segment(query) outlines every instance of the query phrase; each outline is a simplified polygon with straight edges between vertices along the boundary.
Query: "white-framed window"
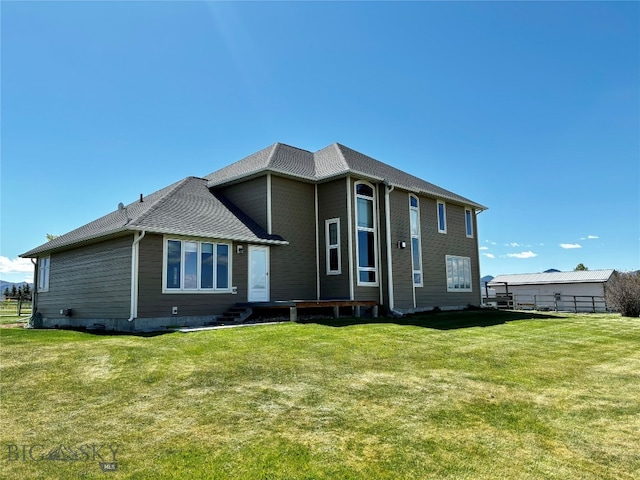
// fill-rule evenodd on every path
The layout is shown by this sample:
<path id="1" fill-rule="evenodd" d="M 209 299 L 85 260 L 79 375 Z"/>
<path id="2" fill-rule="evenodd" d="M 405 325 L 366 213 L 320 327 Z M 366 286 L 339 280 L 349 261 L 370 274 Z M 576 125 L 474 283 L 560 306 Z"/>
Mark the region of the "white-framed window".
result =
<path id="1" fill-rule="evenodd" d="M 340 239 L 340 218 L 333 218 L 325 221 L 326 245 L 326 269 L 327 275 L 337 275 L 341 274 L 341 262 Z"/>
<path id="2" fill-rule="evenodd" d="M 377 265 L 377 239 L 376 208 L 374 190 L 373 186 L 364 182 L 356 182 L 355 184 L 357 231 L 357 245 L 358 273 L 357 284 L 365 286 L 378 286 Z"/>
<path id="3" fill-rule="evenodd" d="M 423 286 L 422 260 L 421 255 L 421 235 L 420 222 L 419 199 L 415 196 L 409 195 L 410 217 L 411 247 L 412 258 L 413 278 L 413 285 L 419 287 Z"/>
<path id="4" fill-rule="evenodd" d="M 49 290 L 50 264 L 50 256 L 38 258 L 38 269 L 37 292 L 45 292 Z"/>
<path id="5" fill-rule="evenodd" d="M 445 258 L 446 262 L 447 290 L 449 292 L 471 292 L 472 290 L 471 265 L 469 257 L 453 256 L 447 254 Z"/>
<path id="6" fill-rule="evenodd" d="M 214 292 L 218 291 L 227 292 L 231 291 L 231 245 L 227 243 L 220 243 L 187 239 L 171 238 L 165 238 L 164 251 L 164 257 L 163 292 L 170 293 L 186 292 L 190 293 L 201 292 Z"/>
<path id="7" fill-rule="evenodd" d="M 437 201 L 437 211 L 438 233 L 447 233 L 446 209 L 446 204 L 442 201 Z"/>
<path id="8" fill-rule="evenodd" d="M 470 208 L 465 208 L 465 228 L 466 236 L 469 238 L 473 238 L 473 214 Z"/>

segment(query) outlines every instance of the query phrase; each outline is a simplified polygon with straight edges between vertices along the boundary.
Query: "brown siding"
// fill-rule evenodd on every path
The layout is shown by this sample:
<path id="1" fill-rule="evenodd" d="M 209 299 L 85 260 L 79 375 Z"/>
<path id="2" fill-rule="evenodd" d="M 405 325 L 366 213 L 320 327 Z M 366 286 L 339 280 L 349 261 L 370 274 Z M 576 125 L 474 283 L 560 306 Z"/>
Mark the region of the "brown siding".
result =
<path id="1" fill-rule="evenodd" d="M 394 190 L 390 194 L 391 238 L 392 251 L 394 306 L 399 309 L 409 309 L 414 308 L 413 291 L 413 273 L 411 253 L 411 240 L 409 206 L 409 197 L 408 193 L 404 191 Z M 402 249 L 396 245 L 401 241 L 406 242 L 406 248 Z"/>
<path id="2" fill-rule="evenodd" d="M 314 185 L 280 177 L 273 175 L 271 181 L 272 233 L 280 235 L 288 241 L 290 245 L 271 247 L 270 252 L 270 284 L 271 300 L 315 299 L 317 295 L 316 290 L 316 242 L 315 219 L 315 190 Z"/>
<path id="3" fill-rule="evenodd" d="M 219 190 L 223 195 L 238 207 L 266 231 L 267 229 L 267 175 L 261 177 L 245 181 L 241 183 L 223 188 Z"/>
<path id="4" fill-rule="evenodd" d="M 319 225 L 320 281 L 322 299 L 348 299 L 350 295 L 349 285 L 348 240 L 346 179 L 338 180 L 318 185 Z M 325 220 L 339 218 L 340 224 L 341 275 L 327 275 Z"/>
<path id="5" fill-rule="evenodd" d="M 220 315 L 237 302 L 246 302 L 246 278 L 247 274 L 246 247 L 243 255 L 236 254 L 235 245 L 232 245 L 232 285 L 238 285 L 238 295 L 227 293 L 202 293 L 194 294 L 172 293 L 162 293 L 163 242 L 165 238 L 161 235 L 147 234 L 140 243 L 139 268 L 138 318 L 172 317 L 172 306 L 178 306 L 178 316 L 195 316 Z"/>
<path id="6" fill-rule="evenodd" d="M 126 236 L 51 255 L 49 291 L 38 293 L 38 310 L 45 319 L 65 318 L 59 313 L 61 309 L 71 308 L 73 312 L 71 320 L 85 318 L 128 318 L 130 313 L 131 269 L 131 248 L 134 236 Z"/>
<path id="7" fill-rule="evenodd" d="M 469 304 L 477 305 L 480 303 L 479 268 L 475 219 L 474 212 L 474 238 L 466 238 L 464 207 L 446 202 L 447 234 L 438 233 L 437 226 L 437 219 L 436 200 L 425 197 L 420 197 L 420 205 L 422 240 L 424 286 L 416 288 L 416 299 L 418 308 L 441 306 L 465 306 Z M 472 292 L 447 292 L 445 255 L 453 255 L 471 258 L 472 282 Z"/>

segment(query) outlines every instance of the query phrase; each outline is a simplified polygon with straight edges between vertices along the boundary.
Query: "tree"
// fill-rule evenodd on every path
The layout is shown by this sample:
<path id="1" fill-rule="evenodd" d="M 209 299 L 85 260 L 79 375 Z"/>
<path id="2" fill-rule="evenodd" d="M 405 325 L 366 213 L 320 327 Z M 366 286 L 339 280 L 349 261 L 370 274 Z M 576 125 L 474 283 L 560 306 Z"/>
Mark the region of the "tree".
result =
<path id="1" fill-rule="evenodd" d="M 11 298 L 17 298 L 18 294 L 17 287 L 16 289 L 15 283 L 12 287 L 11 292 Z"/>
<path id="2" fill-rule="evenodd" d="M 607 304 L 610 308 L 620 312 L 623 316 L 632 317 L 640 317 L 640 272 L 614 272 L 605 289 L 605 296 Z"/>
<path id="3" fill-rule="evenodd" d="M 58 237 L 58 235 L 51 234 L 47 233 L 46 235 L 47 241 L 50 241 Z"/>
<path id="4" fill-rule="evenodd" d="M 28 283 L 26 283 L 23 288 L 23 294 L 25 298 L 30 299 L 31 297 L 31 292 L 30 287 Z"/>
<path id="5" fill-rule="evenodd" d="M 574 269 L 574 271 L 587 271 L 588 269 L 583 263 L 579 263 Z"/>
<path id="6" fill-rule="evenodd" d="M 4 298 L 7 299 L 9 298 L 11 293 L 10 292 L 9 288 L 7 287 L 6 287 L 3 294 L 4 294 Z"/>

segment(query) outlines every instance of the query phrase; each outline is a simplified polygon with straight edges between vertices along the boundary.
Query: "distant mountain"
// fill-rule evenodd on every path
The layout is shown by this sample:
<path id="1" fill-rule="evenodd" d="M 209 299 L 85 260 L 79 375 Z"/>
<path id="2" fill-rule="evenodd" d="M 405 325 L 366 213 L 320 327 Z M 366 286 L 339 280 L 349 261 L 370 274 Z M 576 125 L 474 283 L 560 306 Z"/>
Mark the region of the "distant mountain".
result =
<path id="1" fill-rule="evenodd" d="M 2 295 L 7 287 L 10 291 L 15 284 L 16 288 L 21 287 L 27 284 L 28 284 L 31 289 L 33 290 L 33 283 L 23 282 L 10 282 L 2 280 L 0 280 L 0 295 Z"/>

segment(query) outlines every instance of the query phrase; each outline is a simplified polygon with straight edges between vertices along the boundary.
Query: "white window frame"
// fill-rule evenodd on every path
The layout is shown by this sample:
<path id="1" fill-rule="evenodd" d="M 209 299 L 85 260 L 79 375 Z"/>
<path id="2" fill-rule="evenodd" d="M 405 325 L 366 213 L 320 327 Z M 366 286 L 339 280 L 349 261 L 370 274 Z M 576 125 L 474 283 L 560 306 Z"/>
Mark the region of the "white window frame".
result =
<path id="1" fill-rule="evenodd" d="M 163 246 L 163 252 L 162 293 L 173 294 L 197 294 L 232 293 L 232 243 L 228 242 L 186 237 L 164 237 Z M 167 283 L 168 259 L 168 249 L 169 241 L 176 241 L 181 242 L 180 275 L 180 288 L 168 288 Z M 196 288 L 185 288 L 185 242 L 193 242 L 197 243 L 197 261 Z M 209 244 L 213 245 L 214 264 L 213 265 L 213 288 L 205 288 L 201 287 L 202 261 L 202 244 Z M 227 288 L 221 288 L 217 287 L 217 248 L 221 245 L 227 246 L 228 250 L 228 263 Z"/>
<path id="2" fill-rule="evenodd" d="M 443 201 L 437 200 L 437 220 L 438 232 L 445 234 L 447 233 L 447 226 L 446 207 L 446 203 Z M 440 208 L 442 205 L 442 209 Z"/>
<path id="3" fill-rule="evenodd" d="M 49 291 L 50 269 L 50 255 L 45 257 L 38 257 L 38 277 L 37 292 L 45 292 Z"/>
<path id="4" fill-rule="evenodd" d="M 411 249 L 412 275 L 412 282 L 415 287 L 423 287 L 423 268 L 421 244 L 420 206 L 420 202 L 418 197 L 410 194 L 409 197 L 410 233 L 411 237 Z M 417 239 L 417 249 L 419 269 L 416 269 L 414 263 L 414 256 L 417 252 L 414 252 L 414 239 Z M 414 228 L 413 222 L 414 212 L 417 223 Z M 416 275 L 419 275 L 420 281 L 416 283 Z M 416 206 L 412 206 L 412 200 L 415 200 Z"/>
<path id="5" fill-rule="evenodd" d="M 473 238 L 474 236 L 473 221 L 473 211 L 469 208 L 465 208 L 465 233 L 467 238 Z"/>
<path id="6" fill-rule="evenodd" d="M 341 255 L 340 222 L 340 218 L 325 219 L 326 261 L 326 275 L 341 275 Z M 335 249 L 337 253 L 338 268 L 334 270 L 331 269 L 330 260 L 330 252 Z M 330 225 L 336 225 L 337 242 L 333 245 L 330 240 Z"/>
<path id="7" fill-rule="evenodd" d="M 367 286 L 376 287 L 379 285 L 378 262 L 377 227 L 377 221 L 376 188 L 371 184 L 364 181 L 358 181 L 354 183 L 355 205 L 356 243 L 357 286 Z M 374 267 L 361 267 L 359 263 L 360 259 L 359 252 L 360 247 L 358 232 L 365 231 L 373 234 L 373 247 Z M 358 199 L 361 198 L 372 202 L 372 212 L 373 228 L 358 226 Z M 375 277 L 375 281 L 371 282 L 365 282 L 360 280 L 360 272 L 374 272 Z M 364 185 L 369 187 L 372 191 L 371 197 L 357 193 L 357 189 L 358 185 Z"/>
<path id="8" fill-rule="evenodd" d="M 446 270 L 447 292 L 472 292 L 472 287 L 473 281 L 471 267 L 471 261 L 470 257 L 447 255 L 445 256 Z"/>

